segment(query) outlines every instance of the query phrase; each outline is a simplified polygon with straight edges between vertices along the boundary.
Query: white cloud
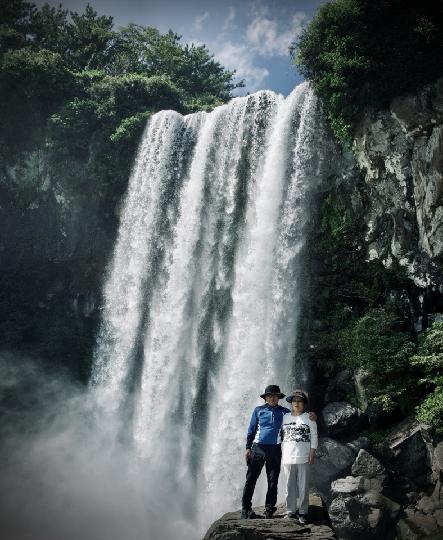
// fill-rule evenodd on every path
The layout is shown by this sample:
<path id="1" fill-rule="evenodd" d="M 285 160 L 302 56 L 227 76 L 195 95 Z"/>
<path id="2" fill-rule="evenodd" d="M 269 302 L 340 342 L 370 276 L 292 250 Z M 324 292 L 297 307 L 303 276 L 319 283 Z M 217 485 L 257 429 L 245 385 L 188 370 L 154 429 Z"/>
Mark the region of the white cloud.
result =
<path id="1" fill-rule="evenodd" d="M 255 53 L 262 57 L 269 58 L 273 56 L 286 56 L 290 45 L 294 40 L 298 38 L 302 30 L 308 19 L 304 12 L 298 12 L 293 15 L 289 28 L 282 30 L 278 22 L 262 15 L 256 16 L 247 27 L 246 34 L 246 39 L 249 45 L 251 46 Z"/>
<path id="2" fill-rule="evenodd" d="M 223 23 L 222 28 L 222 32 L 227 32 L 231 31 L 235 28 L 234 21 L 236 14 L 234 7 L 230 6 L 229 9 L 228 14 Z"/>
<path id="3" fill-rule="evenodd" d="M 222 65 L 231 70 L 235 70 L 238 79 L 245 79 L 248 91 L 255 91 L 259 89 L 269 73 L 267 69 L 254 65 L 254 54 L 249 47 L 245 44 L 232 43 L 231 41 L 227 41 L 215 53 L 216 58 Z"/>
<path id="4" fill-rule="evenodd" d="M 269 5 L 267 4 L 262 0 L 254 0 L 248 3 L 248 12 L 249 16 L 254 17 L 264 17 L 268 16 L 269 12 L 270 12 Z"/>
<path id="5" fill-rule="evenodd" d="M 237 31 L 238 15 L 234 6 L 229 6 L 226 16 L 222 21 L 219 33 L 211 40 L 205 40 L 209 50 L 214 53 L 215 59 L 228 69 L 236 72 L 236 80 L 245 79 L 246 91 L 253 92 L 264 87 L 264 82 L 271 72 L 261 64 L 273 57 L 287 56 L 289 47 L 293 41 L 297 39 L 308 20 L 307 15 L 301 11 L 295 13 L 290 18 L 282 16 L 278 19 L 274 18 L 269 10 L 269 6 L 262 0 L 255 0 L 248 4 L 247 14 L 250 22 L 242 33 Z M 194 19 L 194 29 L 200 31 L 205 20 L 209 17 L 210 13 L 206 12 Z M 196 45 L 200 45 L 200 40 L 191 40 Z"/>
<path id="6" fill-rule="evenodd" d="M 201 15 L 196 16 L 193 23 L 193 29 L 196 31 L 201 31 L 203 28 L 203 22 L 210 16 L 209 12 L 206 11 Z"/>

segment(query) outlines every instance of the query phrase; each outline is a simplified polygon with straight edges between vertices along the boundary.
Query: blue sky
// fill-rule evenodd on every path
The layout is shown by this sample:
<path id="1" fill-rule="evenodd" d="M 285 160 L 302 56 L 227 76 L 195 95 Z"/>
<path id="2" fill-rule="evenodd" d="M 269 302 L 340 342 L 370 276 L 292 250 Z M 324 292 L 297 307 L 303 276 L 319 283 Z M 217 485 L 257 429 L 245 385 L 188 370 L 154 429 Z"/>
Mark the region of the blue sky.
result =
<path id="1" fill-rule="evenodd" d="M 238 79 L 245 79 L 246 87 L 236 93 L 243 94 L 262 89 L 270 89 L 286 95 L 303 80 L 292 64 L 287 51 L 290 44 L 300 33 L 302 29 L 312 18 L 319 6 L 328 0 L 227 0 L 223 3 L 219 0 L 89 0 L 92 7 L 100 14 L 113 16 L 116 27 L 132 23 L 156 27 L 163 32 L 171 29 L 180 34 L 183 42 L 205 44 L 220 63 L 230 70 L 236 70 Z M 57 6 L 61 2 L 64 9 L 83 12 L 88 0 L 49 0 L 48 4 Z M 46 2 L 37 0 L 38 7 Z"/>

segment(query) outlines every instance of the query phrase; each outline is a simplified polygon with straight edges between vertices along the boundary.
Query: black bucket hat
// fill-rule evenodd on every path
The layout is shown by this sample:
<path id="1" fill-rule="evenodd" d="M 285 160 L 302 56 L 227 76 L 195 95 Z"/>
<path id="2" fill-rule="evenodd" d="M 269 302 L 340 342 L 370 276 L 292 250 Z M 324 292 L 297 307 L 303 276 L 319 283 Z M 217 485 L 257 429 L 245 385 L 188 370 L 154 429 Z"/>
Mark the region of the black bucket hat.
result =
<path id="1" fill-rule="evenodd" d="M 303 400 L 304 404 L 308 402 L 308 397 L 306 393 L 301 390 L 296 390 L 292 392 L 292 394 L 286 397 L 286 401 L 290 403 L 296 398 Z"/>
<path id="2" fill-rule="evenodd" d="M 284 398 L 286 394 L 281 393 L 280 388 L 279 386 L 275 385 L 270 385 L 265 388 L 265 389 L 264 393 L 259 396 L 265 400 L 265 396 L 271 394 L 277 394 L 279 398 L 280 399 Z"/>

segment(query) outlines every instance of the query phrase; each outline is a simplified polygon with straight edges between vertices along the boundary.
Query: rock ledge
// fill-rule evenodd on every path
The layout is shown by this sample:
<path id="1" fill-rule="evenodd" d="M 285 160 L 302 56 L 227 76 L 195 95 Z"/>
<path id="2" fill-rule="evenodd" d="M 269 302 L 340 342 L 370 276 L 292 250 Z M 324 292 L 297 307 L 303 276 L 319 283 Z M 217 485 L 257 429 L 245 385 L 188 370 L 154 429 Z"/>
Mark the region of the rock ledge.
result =
<path id="1" fill-rule="evenodd" d="M 289 519 L 283 519 L 285 504 L 279 504 L 274 519 L 267 519 L 263 518 L 250 520 L 240 519 L 240 512 L 231 512 L 224 515 L 212 525 L 202 540 L 293 540 L 298 539 L 327 540 L 336 538 L 328 520 L 327 514 L 322 504 L 320 497 L 310 494 L 309 521 L 307 525 L 300 525 L 297 520 Z M 257 514 L 262 515 L 264 507 L 253 508 Z"/>

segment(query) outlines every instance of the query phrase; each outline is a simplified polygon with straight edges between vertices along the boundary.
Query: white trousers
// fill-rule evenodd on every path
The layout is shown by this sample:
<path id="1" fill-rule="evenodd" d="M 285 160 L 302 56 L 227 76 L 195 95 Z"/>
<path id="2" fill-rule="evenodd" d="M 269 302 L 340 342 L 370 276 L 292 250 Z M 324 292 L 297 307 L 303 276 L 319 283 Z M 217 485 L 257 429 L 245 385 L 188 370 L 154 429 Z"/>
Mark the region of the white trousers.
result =
<path id="1" fill-rule="evenodd" d="M 294 513 L 298 512 L 305 515 L 308 514 L 309 500 L 309 487 L 310 467 L 309 463 L 305 463 L 301 464 L 288 464 L 283 465 L 286 479 L 286 498 L 287 512 Z"/>

